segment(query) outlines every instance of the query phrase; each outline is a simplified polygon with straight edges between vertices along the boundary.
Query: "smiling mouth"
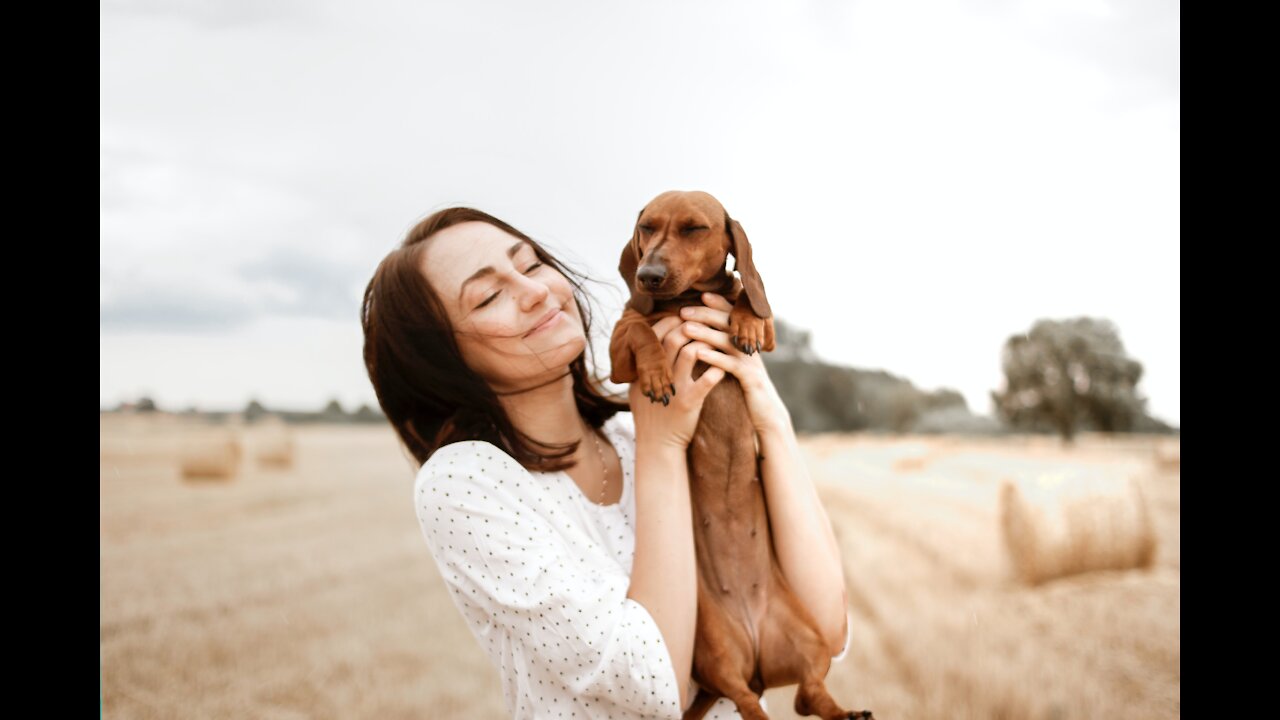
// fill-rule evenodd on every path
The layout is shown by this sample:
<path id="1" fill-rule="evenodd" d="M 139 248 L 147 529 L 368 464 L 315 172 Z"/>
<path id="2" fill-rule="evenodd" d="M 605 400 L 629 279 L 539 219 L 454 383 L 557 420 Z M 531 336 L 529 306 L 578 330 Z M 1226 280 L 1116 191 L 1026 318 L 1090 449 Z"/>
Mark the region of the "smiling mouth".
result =
<path id="1" fill-rule="evenodd" d="M 526 334 L 525 338 L 541 329 L 547 324 L 555 322 L 562 311 L 562 309 L 558 309 L 548 317 L 548 318 L 541 322 Z"/>

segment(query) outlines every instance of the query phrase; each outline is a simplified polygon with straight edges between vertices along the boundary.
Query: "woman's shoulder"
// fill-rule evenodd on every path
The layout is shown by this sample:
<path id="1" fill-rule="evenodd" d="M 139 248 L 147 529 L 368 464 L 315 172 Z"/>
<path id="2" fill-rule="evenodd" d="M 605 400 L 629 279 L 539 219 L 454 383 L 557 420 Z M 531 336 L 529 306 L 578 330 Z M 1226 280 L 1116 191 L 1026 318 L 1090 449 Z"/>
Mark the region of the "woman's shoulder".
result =
<path id="1" fill-rule="evenodd" d="M 470 440 L 451 443 L 438 448 L 419 469 L 415 482 L 415 494 L 429 484 L 476 484 L 484 486 L 491 486 L 526 477 L 529 473 L 515 459 L 499 447 L 487 441 Z"/>

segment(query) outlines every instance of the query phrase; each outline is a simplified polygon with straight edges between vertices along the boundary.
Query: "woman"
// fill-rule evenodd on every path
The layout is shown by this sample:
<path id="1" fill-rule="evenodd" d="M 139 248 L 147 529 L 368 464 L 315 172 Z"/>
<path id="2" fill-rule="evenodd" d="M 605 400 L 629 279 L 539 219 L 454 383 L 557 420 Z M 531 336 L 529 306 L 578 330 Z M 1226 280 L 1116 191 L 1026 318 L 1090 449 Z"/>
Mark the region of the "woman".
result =
<path id="1" fill-rule="evenodd" d="M 812 610 L 847 648 L 841 560 L 829 522 L 803 469 L 790 420 L 757 355 L 746 356 L 728 342 L 728 301 L 711 294 L 685 318 L 666 317 L 653 325 L 674 368 L 676 393 L 668 404 L 652 403 L 632 384 L 629 406 L 601 395 L 585 361 L 591 322 L 571 274 L 532 239 L 500 220 L 471 208 L 448 208 L 423 219 L 379 266 L 366 290 L 362 312 L 365 364 L 384 412 L 420 466 L 413 498 L 423 535 L 459 610 L 500 673 L 508 709 L 514 717 L 680 717 L 697 690 L 690 679 L 696 616 L 696 575 L 686 455 L 706 394 L 729 371 L 744 387 L 770 475 L 783 475 L 767 495 L 784 570 L 801 596 L 821 597 Z M 734 704 L 723 697 L 705 717 L 738 717 Z M 697 358 L 711 365 L 696 381 L 690 375 Z"/>

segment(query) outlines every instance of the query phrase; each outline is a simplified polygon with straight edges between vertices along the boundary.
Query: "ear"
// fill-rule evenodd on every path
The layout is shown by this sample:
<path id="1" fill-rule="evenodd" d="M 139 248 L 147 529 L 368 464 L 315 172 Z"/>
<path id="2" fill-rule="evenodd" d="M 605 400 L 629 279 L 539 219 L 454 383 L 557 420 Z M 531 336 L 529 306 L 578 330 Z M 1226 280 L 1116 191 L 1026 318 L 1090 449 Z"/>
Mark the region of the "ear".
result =
<path id="1" fill-rule="evenodd" d="M 631 295 L 629 306 L 645 316 L 652 312 L 653 298 L 636 290 L 636 274 L 640 257 L 639 250 L 639 231 L 638 222 L 643 213 L 643 208 L 638 216 L 632 237 L 628 243 L 623 249 L 618 268 Z"/>
<path id="2" fill-rule="evenodd" d="M 735 257 L 735 269 L 740 275 L 744 290 L 753 312 L 760 318 L 769 318 L 773 316 L 765 292 L 763 282 L 755 268 L 751 254 L 751 247 L 746 234 L 741 225 L 726 214 L 725 219 L 726 227 L 733 241 L 732 252 Z"/>

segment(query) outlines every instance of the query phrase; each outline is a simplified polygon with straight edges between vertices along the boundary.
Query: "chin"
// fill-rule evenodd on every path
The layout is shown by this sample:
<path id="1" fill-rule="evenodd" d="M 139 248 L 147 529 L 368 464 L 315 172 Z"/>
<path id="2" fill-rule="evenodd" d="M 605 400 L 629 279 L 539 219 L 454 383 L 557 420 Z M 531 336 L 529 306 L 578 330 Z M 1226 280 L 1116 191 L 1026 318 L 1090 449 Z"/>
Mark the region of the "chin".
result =
<path id="1" fill-rule="evenodd" d="M 584 335 L 579 331 L 571 340 L 561 347 L 567 354 L 566 364 L 571 362 L 585 351 L 587 343 Z"/>

